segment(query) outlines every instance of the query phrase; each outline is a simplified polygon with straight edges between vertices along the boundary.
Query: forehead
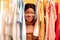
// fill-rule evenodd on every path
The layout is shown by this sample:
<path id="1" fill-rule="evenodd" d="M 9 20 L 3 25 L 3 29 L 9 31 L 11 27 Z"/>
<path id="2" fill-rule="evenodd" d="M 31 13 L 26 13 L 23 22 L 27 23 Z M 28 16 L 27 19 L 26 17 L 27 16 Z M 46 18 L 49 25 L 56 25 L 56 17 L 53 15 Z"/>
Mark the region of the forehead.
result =
<path id="1" fill-rule="evenodd" d="M 25 11 L 30 11 L 34 12 L 34 9 L 33 8 L 29 8 Z"/>

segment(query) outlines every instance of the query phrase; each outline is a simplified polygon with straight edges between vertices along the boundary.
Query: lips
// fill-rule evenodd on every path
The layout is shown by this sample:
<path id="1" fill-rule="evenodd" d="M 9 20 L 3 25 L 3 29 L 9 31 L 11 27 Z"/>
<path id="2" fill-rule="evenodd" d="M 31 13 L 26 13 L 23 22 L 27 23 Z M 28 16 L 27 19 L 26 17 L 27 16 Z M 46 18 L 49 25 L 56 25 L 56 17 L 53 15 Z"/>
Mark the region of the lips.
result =
<path id="1" fill-rule="evenodd" d="M 28 17 L 29 20 L 33 18 L 32 17 Z"/>

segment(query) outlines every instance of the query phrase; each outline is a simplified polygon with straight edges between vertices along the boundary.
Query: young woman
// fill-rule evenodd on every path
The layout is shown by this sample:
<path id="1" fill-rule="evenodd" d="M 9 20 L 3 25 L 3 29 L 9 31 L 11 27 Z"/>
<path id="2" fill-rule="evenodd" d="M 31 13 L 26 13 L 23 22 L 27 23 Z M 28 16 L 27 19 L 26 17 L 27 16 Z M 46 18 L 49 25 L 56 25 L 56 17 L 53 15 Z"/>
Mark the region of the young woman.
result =
<path id="1" fill-rule="evenodd" d="M 32 4 L 29 3 L 25 5 L 25 11 L 24 9 L 25 13 L 25 17 L 26 27 L 26 40 L 37 40 L 37 37 L 34 37 L 33 35 L 35 23 L 35 6 L 36 5 Z"/>

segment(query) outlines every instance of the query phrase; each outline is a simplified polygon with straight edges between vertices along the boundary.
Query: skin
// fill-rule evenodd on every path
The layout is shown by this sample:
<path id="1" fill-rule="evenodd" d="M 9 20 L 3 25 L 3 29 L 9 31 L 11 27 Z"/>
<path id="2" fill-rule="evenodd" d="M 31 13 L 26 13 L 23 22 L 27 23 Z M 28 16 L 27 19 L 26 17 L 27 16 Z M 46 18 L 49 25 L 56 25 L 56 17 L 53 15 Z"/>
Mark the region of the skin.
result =
<path id="1" fill-rule="evenodd" d="M 26 40 L 33 40 L 31 39 L 36 40 L 37 40 L 37 37 L 35 36 L 33 36 L 34 28 L 34 16 L 35 14 L 33 9 L 32 8 L 28 8 L 25 12 L 25 16 L 26 26 L 26 37 L 27 35 Z"/>
<path id="2" fill-rule="evenodd" d="M 32 40 L 33 37 L 32 37 L 34 29 L 33 23 L 34 25 L 34 19 L 33 21 L 34 17 L 34 14 L 35 16 L 34 11 L 32 8 L 28 8 L 25 12 L 25 16 L 26 24 L 26 29 L 27 39 L 25 40 Z"/>
<path id="3" fill-rule="evenodd" d="M 26 22 L 30 23 L 31 22 L 33 21 L 34 17 L 34 10 L 32 8 L 28 8 L 25 12 L 25 16 Z"/>
<path id="4" fill-rule="evenodd" d="M 33 18 L 34 20 L 34 14 L 35 16 L 34 11 L 32 8 L 28 8 L 25 13 L 25 14 L 26 26 L 27 33 L 33 33 L 34 26 L 32 26 L 34 22 Z"/>

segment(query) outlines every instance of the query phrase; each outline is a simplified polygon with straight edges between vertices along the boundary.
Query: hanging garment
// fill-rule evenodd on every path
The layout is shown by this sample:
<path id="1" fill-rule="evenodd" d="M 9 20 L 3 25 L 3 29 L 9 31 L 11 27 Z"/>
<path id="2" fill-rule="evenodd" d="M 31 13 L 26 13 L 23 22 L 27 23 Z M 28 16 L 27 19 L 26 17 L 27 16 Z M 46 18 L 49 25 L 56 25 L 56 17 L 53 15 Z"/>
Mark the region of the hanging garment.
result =
<path id="1" fill-rule="evenodd" d="M 23 19 L 22 30 L 22 40 L 26 40 L 26 28 L 25 21 L 24 12 L 23 14 Z"/>
<path id="2" fill-rule="evenodd" d="M 36 0 L 36 16 L 35 14 L 36 19 L 34 20 L 36 20 L 34 30 L 33 35 L 37 37 L 38 37 L 39 30 L 38 25 L 38 21 L 37 17 L 38 13 L 38 0 Z"/>
<path id="3" fill-rule="evenodd" d="M 23 1 L 23 16 L 22 27 L 22 40 L 26 40 L 26 26 L 25 21 L 24 10 L 24 0 Z"/>
<path id="4" fill-rule="evenodd" d="M 22 0 L 18 0 L 18 15 L 19 13 L 18 18 L 18 22 L 22 23 L 22 16 L 23 12 L 22 14 L 23 10 L 23 1 Z"/>
<path id="5" fill-rule="evenodd" d="M 20 34 L 19 32 L 20 38 L 22 40 L 22 25 L 23 13 L 23 0 L 18 0 L 17 5 L 18 3 L 17 7 L 18 5 L 18 21 L 17 22 L 19 26 Z"/>
<path id="6" fill-rule="evenodd" d="M 59 36 L 58 32 L 59 34 L 58 29 L 58 3 L 56 1 L 55 5 L 56 11 L 57 18 L 56 23 L 56 29 L 55 27 L 56 33 L 56 40 L 60 39 L 59 38 Z"/>
<path id="7" fill-rule="evenodd" d="M 1 7 L 2 8 L 2 14 L 4 14 L 2 15 L 2 35 L 3 35 L 3 39 L 2 40 L 17 40 L 16 35 L 17 32 L 16 32 L 16 21 L 17 21 L 17 4 L 16 5 L 17 1 L 16 0 L 2 0 L 3 1 L 3 6 Z M 2 8 L 2 7 L 4 7 Z M 3 9 L 3 8 L 5 8 Z"/>
<path id="8" fill-rule="evenodd" d="M 57 18 L 56 14 L 55 3 L 51 1 L 49 1 L 47 2 L 46 11 L 46 39 L 44 40 L 55 40 L 55 22 Z"/>
<path id="9" fill-rule="evenodd" d="M 33 35 L 37 37 L 38 37 L 39 32 L 38 21 L 36 21 L 34 30 Z"/>
<path id="10" fill-rule="evenodd" d="M 39 0 L 38 5 L 38 22 L 39 34 L 38 40 L 45 40 L 45 29 L 44 18 L 44 9 L 43 0 Z"/>
<path id="11" fill-rule="evenodd" d="M 2 18 L 1 15 L 2 17 L 1 10 L 1 0 L 0 3 L 0 16 L 1 18 L 0 19 Z M 1 33 L 1 24 L 2 20 L 0 20 L 0 33 Z"/>
<path id="12" fill-rule="evenodd" d="M 3 35 L 2 28 L 3 30 L 2 23 L 2 19 L 3 11 L 4 7 L 3 6 L 4 2 L 2 1 L 0 1 L 1 6 L 0 7 L 1 7 L 0 12 L 0 40 L 3 40 Z"/>
<path id="13" fill-rule="evenodd" d="M 2 16 L 3 19 L 2 19 L 3 22 L 2 22 L 2 35 L 3 35 L 3 39 L 2 40 L 6 40 L 6 36 L 5 35 L 9 35 L 9 33 L 7 33 L 9 30 L 7 30 L 8 28 L 7 28 L 7 24 L 9 24 L 7 23 L 8 20 L 7 20 L 7 12 L 8 12 L 7 10 L 8 10 L 8 7 L 5 5 L 9 3 L 6 3 L 6 1 L 2 1 L 3 3 L 2 4 L 3 4 L 3 6 L 1 5 L 2 7 L 1 7 L 2 8 L 2 13 L 3 15 Z M 3 8 L 2 8 L 3 7 Z M 7 7 L 7 8 L 6 7 Z M 3 9 L 4 8 L 4 9 Z"/>
<path id="14" fill-rule="evenodd" d="M 11 0 L 11 2 L 10 6 L 13 13 L 13 18 L 12 16 L 13 22 L 10 23 L 13 23 L 12 30 L 12 36 L 13 40 L 17 40 L 17 32 L 18 34 L 17 29 L 17 15 L 18 17 L 17 12 L 17 0 Z M 13 9 L 13 7 L 14 7 L 14 8 Z"/>
<path id="15" fill-rule="evenodd" d="M 58 13 L 58 21 L 59 33 L 59 40 L 60 40 L 60 13 Z"/>

